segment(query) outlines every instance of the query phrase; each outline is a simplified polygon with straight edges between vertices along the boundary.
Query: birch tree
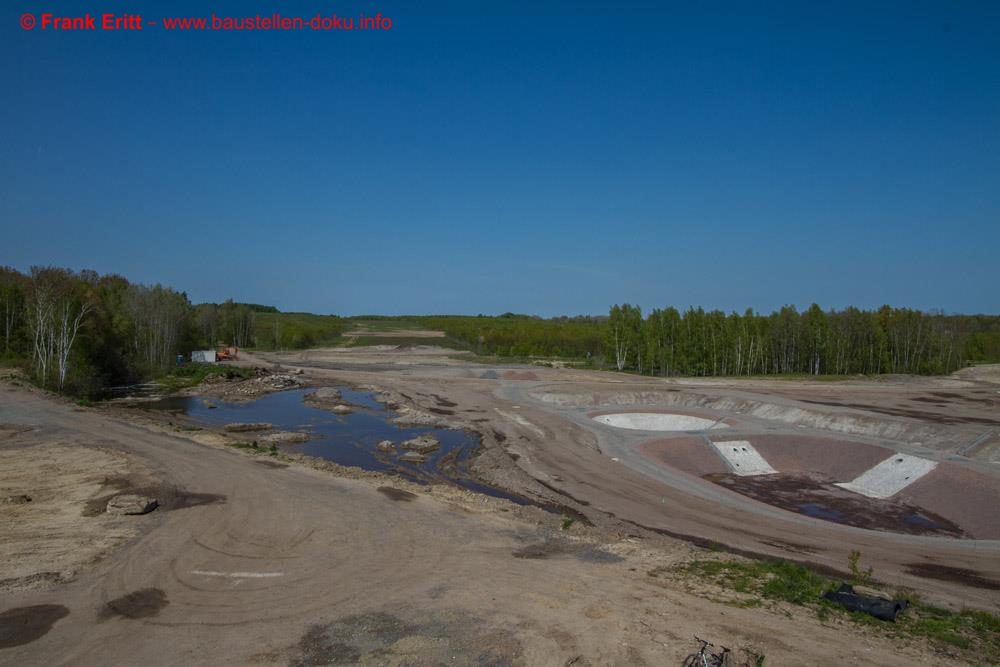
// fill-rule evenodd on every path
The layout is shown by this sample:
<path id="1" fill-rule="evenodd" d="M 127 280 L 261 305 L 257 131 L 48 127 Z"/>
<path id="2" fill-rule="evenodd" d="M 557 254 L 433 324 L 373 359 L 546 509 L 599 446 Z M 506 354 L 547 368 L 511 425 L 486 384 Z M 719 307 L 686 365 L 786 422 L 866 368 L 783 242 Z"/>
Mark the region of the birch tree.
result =
<path id="1" fill-rule="evenodd" d="M 55 327 L 55 355 L 57 363 L 58 387 L 61 392 L 64 388 L 66 378 L 69 368 L 70 354 L 85 317 L 91 310 L 90 305 L 84 302 L 77 305 L 71 304 L 69 299 L 64 299 L 57 307 Z"/>
<path id="2" fill-rule="evenodd" d="M 189 304 L 185 296 L 171 289 L 160 286 L 131 285 L 128 290 L 127 303 L 133 323 L 133 336 L 132 340 L 133 352 L 145 370 L 154 373 L 168 366 L 174 355 L 182 325 L 189 309 Z"/>
<path id="3" fill-rule="evenodd" d="M 30 275 L 31 287 L 28 302 L 28 317 L 32 340 L 32 361 L 36 378 L 42 386 L 47 386 L 55 376 L 56 385 L 61 392 L 64 388 L 71 364 L 71 355 L 80 330 L 91 307 L 81 289 L 83 285 L 71 272 L 60 269 L 32 267 Z"/>
<path id="4" fill-rule="evenodd" d="M 617 369 L 622 372 L 626 367 L 631 354 L 635 354 L 638 359 L 642 327 L 641 308 L 627 304 L 620 306 L 616 305 L 611 307 L 609 321 L 609 341 Z"/>

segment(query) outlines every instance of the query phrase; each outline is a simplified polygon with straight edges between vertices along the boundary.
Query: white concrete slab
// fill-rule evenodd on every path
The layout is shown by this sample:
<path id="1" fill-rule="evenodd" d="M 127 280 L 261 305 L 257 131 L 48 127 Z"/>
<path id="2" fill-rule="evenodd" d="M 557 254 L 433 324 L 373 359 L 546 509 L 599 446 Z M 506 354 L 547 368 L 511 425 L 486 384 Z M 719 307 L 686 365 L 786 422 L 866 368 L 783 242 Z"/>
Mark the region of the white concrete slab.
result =
<path id="1" fill-rule="evenodd" d="M 595 421 L 615 427 L 635 430 L 656 431 L 693 431 L 704 430 L 717 426 L 718 420 L 678 414 L 643 412 L 636 412 L 632 413 L 621 413 L 602 415 L 594 417 Z M 721 423 L 721 427 L 728 426 Z"/>
<path id="2" fill-rule="evenodd" d="M 898 493 L 936 468 L 937 462 L 904 454 L 895 454 L 866 471 L 850 482 L 837 483 L 836 485 L 850 491 L 874 498 L 888 498 Z"/>
<path id="3" fill-rule="evenodd" d="M 732 472 L 738 475 L 743 476 L 774 474 L 779 472 L 771 467 L 761 454 L 748 441 L 719 441 L 710 443 Z"/>

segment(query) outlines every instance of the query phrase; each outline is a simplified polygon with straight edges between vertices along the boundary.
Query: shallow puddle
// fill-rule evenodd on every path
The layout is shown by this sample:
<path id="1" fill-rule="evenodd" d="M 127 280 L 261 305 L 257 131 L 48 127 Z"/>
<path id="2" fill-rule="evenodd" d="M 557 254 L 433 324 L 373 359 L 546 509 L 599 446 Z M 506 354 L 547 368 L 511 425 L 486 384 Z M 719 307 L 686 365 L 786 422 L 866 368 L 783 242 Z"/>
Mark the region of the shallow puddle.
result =
<path id="1" fill-rule="evenodd" d="M 421 483 L 436 481 L 449 482 L 480 493 L 508 499 L 519 504 L 528 504 L 527 500 L 479 482 L 472 478 L 467 465 L 481 444 L 478 435 L 465 431 L 424 427 L 403 427 L 390 422 L 394 415 L 369 393 L 338 386 L 343 402 L 355 409 L 351 414 L 339 415 L 305 404 L 303 398 L 316 388 L 291 390 L 272 393 L 250 402 L 231 403 L 210 397 L 172 397 L 136 403 L 134 407 L 182 413 L 205 426 L 219 427 L 236 422 L 269 422 L 276 431 L 302 431 L 310 433 L 310 440 L 300 444 L 282 445 L 283 450 L 317 457 L 343 465 L 383 472 L 394 472 Z M 426 455 L 426 460 L 418 464 L 399 459 L 405 452 L 398 444 L 425 434 L 433 435 L 440 443 L 440 448 Z M 386 439 L 396 444 L 395 451 L 383 452 L 375 446 Z M 256 436 L 251 432 L 241 435 L 251 443 Z"/>

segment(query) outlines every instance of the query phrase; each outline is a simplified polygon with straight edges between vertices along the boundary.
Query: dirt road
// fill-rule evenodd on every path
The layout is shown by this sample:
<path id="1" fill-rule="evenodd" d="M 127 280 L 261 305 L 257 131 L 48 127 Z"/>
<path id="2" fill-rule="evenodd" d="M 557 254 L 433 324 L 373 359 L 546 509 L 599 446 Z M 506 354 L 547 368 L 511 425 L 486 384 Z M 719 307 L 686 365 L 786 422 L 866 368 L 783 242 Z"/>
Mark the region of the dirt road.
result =
<path id="1" fill-rule="evenodd" d="M 3 465 L 14 467 L 58 441 L 62 447 L 87 452 L 96 447 L 128 458 L 130 469 L 168 497 L 165 506 L 146 516 L 127 517 L 138 536 L 92 565 L 83 565 L 70 583 L 2 592 L 0 663 L 9 665 L 254 664 L 527 664 L 532 665 L 677 664 L 691 647 L 694 632 L 735 647 L 751 646 L 768 655 L 768 664 L 838 664 L 860 661 L 894 665 L 935 662 L 935 654 L 923 646 L 867 637 L 859 629 L 822 625 L 813 615 L 722 605 L 685 592 L 684 586 L 647 576 L 652 569 L 689 557 L 693 548 L 680 542 L 629 539 L 601 544 L 581 542 L 558 530 L 558 518 L 525 521 L 493 503 L 452 503 L 429 494 L 392 491 L 381 481 L 342 479 L 304 467 L 261 462 L 231 449 L 196 443 L 184 434 L 122 420 L 99 411 L 79 409 L 22 388 L 4 386 L 0 411 L 5 453 L 18 452 Z M 42 534 L 48 527 L 46 514 L 29 518 Z M 47 472 L 50 481 L 64 474 L 57 467 Z M 78 522 L 92 520 L 81 506 Z"/>

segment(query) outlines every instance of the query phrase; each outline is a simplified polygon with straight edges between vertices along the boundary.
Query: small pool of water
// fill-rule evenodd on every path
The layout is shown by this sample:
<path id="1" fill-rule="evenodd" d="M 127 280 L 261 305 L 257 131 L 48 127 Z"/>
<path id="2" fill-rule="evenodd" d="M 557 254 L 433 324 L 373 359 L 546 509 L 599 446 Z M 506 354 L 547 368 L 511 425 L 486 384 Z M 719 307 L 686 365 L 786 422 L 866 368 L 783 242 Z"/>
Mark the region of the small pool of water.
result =
<path id="1" fill-rule="evenodd" d="M 808 503 L 802 503 L 798 505 L 801 512 L 811 517 L 839 523 L 847 523 L 847 518 L 842 512 L 825 506 L 819 503 L 810 502 Z"/>
<path id="2" fill-rule="evenodd" d="M 912 514 L 903 520 L 909 524 L 933 530 L 939 529 L 943 526 L 936 522 L 919 514 Z"/>
<path id="3" fill-rule="evenodd" d="M 230 403 L 211 397 L 168 397 L 152 401 L 140 401 L 133 404 L 136 408 L 162 410 L 181 413 L 206 426 L 219 427 L 236 422 L 269 422 L 278 431 L 304 431 L 310 434 L 310 440 L 301 444 L 283 445 L 282 449 L 368 470 L 399 474 L 421 483 L 437 481 L 454 483 L 464 488 L 521 504 L 528 504 L 527 500 L 479 482 L 472 477 L 468 464 L 482 443 L 476 434 L 459 430 L 422 427 L 403 427 L 390 422 L 394 415 L 369 393 L 338 386 L 343 402 L 355 408 L 351 414 L 339 415 L 307 405 L 302 399 L 316 389 L 300 389 L 272 393 L 250 402 Z M 401 442 L 429 433 L 440 442 L 440 448 L 427 454 L 425 462 L 415 463 L 399 460 L 405 451 L 398 446 Z M 381 452 L 375 445 L 389 439 L 397 445 L 395 452 Z M 247 432 L 237 436 L 246 441 L 253 441 L 261 433 Z"/>

